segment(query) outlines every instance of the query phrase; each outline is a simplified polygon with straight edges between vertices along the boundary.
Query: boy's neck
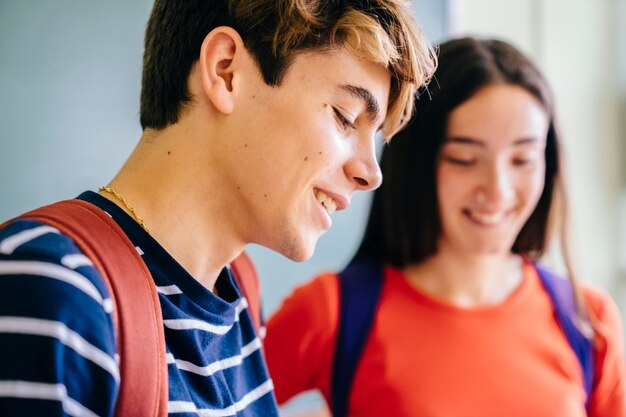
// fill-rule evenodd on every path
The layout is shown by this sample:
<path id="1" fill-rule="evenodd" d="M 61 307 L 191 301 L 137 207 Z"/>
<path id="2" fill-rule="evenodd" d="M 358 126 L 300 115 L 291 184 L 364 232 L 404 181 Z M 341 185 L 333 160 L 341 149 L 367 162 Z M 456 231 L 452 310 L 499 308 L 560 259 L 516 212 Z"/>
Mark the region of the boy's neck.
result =
<path id="1" fill-rule="evenodd" d="M 135 218 L 140 217 L 151 235 L 156 240 L 196 279 L 212 291 L 220 271 L 242 251 L 246 242 L 238 240 L 232 208 L 223 193 L 219 178 L 211 178 L 210 156 L 203 153 L 202 149 L 192 142 L 198 140 L 192 132 L 186 132 L 182 126 L 172 126 L 158 132 L 148 129 L 130 157 L 109 185 L 135 210 L 134 214 L 117 198 L 110 193 L 100 191 L 102 195 L 115 203 Z"/>

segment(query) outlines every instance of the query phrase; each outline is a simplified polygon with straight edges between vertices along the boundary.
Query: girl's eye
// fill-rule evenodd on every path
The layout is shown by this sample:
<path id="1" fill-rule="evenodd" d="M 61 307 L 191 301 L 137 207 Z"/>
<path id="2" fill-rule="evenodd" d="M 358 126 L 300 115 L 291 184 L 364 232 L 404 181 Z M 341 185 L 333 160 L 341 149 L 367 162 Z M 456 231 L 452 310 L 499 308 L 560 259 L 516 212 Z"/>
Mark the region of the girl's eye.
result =
<path id="1" fill-rule="evenodd" d="M 467 167 L 474 165 L 476 161 L 475 159 L 468 159 L 456 158 L 448 156 L 444 156 L 443 158 L 445 161 L 454 165 L 460 166 Z"/>
<path id="2" fill-rule="evenodd" d="M 533 158 L 516 158 L 513 160 L 513 164 L 516 166 L 523 166 L 532 165 L 535 161 L 535 159 Z"/>
<path id="3" fill-rule="evenodd" d="M 339 110 L 333 107 L 334 112 L 336 117 L 338 121 L 341 125 L 343 129 L 349 128 L 353 129 L 357 129 L 354 123 L 349 121 Z"/>

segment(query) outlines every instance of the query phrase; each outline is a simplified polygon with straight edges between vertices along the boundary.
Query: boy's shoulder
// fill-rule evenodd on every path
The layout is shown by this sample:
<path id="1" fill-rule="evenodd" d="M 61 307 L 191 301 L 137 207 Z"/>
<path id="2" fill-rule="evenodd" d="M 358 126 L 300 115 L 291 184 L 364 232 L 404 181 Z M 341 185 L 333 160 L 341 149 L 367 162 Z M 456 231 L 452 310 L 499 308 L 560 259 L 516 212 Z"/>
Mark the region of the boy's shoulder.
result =
<path id="1" fill-rule="evenodd" d="M 0 299 L 0 315 L 9 323 L 21 323 L 25 326 L 42 329 L 59 340 L 68 335 L 76 336 L 112 356 L 116 350 L 112 312 L 113 304 L 104 280 L 89 258 L 85 256 L 68 236 L 62 234 L 56 229 L 41 222 L 23 219 L 18 219 L 4 226 L 0 231 L 0 277 L 3 289 Z"/>
<path id="2" fill-rule="evenodd" d="M 89 258 L 82 253 L 70 237 L 63 234 L 53 227 L 41 222 L 27 219 L 18 219 L 5 224 L 0 230 L 0 274 L 5 275 L 42 276 L 49 278 L 41 283 L 41 287 L 49 287 L 45 281 L 52 283 L 64 283 L 68 290 L 73 287 L 92 299 L 103 308 L 106 312 L 110 313 L 112 307 L 107 288 L 102 277 Z"/>
<path id="3" fill-rule="evenodd" d="M 112 314 L 112 303 L 103 279 L 92 263 L 78 248 L 71 239 L 49 225 L 31 220 L 18 219 L 2 226 L 0 230 L 0 324 L 0 382 L 4 382 L 5 395 L 0 397 L 0 411 L 19 403 L 19 408 L 33 411 L 28 415 L 58 415 L 60 405 L 70 401 L 87 415 L 110 415 L 114 407 L 120 379 L 119 366 L 116 357 L 116 342 Z M 48 392 L 51 401 L 35 401 L 43 391 Z M 20 392 L 16 398 L 11 392 Z"/>

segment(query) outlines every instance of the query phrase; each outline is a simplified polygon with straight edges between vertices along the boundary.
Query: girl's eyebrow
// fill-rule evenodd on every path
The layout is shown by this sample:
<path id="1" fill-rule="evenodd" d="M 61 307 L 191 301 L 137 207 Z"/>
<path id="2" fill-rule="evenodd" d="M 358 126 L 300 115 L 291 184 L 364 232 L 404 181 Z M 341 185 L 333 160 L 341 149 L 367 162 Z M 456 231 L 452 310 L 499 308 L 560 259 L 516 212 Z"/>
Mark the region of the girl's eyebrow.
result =
<path id="1" fill-rule="evenodd" d="M 523 138 L 519 139 L 514 142 L 514 145 L 523 145 L 525 144 L 536 143 L 540 141 L 536 138 L 532 137 L 526 137 L 528 138 Z"/>
<path id="2" fill-rule="evenodd" d="M 444 142 L 444 144 L 453 143 L 472 145 L 482 147 L 488 146 L 482 141 L 477 139 L 466 137 L 453 137 L 447 138 Z M 534 137 L 524 137 L 514 141 L 513 144 L 515 146 L 523 145 L 533 143 L 537 143 L 540 141 Z"/>
<path id="3" fill-rule="evenodd" d="M 444 144 L 452 143 L 465 144 L 483 147 L 486 147 L 486 144 L 482 141 L 475 139 L 467 137 L 450 137 L 452 138 L 447 138 L 444 142 Z"/>

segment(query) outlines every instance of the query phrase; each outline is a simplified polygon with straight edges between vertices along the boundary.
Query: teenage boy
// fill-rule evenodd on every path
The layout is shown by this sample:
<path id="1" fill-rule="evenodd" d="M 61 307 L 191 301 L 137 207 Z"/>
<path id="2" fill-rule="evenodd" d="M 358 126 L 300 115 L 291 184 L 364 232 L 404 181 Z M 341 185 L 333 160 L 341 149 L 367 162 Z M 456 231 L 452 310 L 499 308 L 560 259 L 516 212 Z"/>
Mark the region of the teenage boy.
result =
<path id="1" fill-rule="evenodd" d="M 331 226 L 331 213 L 348 207 L 353 192 L 374 189 L 382 182 L 374 151 L 374 138 L 379 130 L 389 139 L 410 117 L 414 90 L 428 79 L 435 66 L 434 52 L 411 21 L 410 2 L 398 0 L 361 1 L 265 0 L 156 0 L 147 26 L 140 114 L 143 134 L 134 152 L 112 181 L 98 193 L 86 192 L 78 197 L 108 212 L 141 254 L 158 290 L 164 324 L 169 390 L 169 414 L 277 416 L 273 389 L 246 303 L 226 266 L 250 243 L 262 244 L 298 262 L 310 258 L 319 236 Z M 44 223 L 17 219 L 0 232 L 0 415 L 38 415 L 109 416 L 114 413 L 121 378 L 109 297 L 102 275 L 69 238 Z"/>

